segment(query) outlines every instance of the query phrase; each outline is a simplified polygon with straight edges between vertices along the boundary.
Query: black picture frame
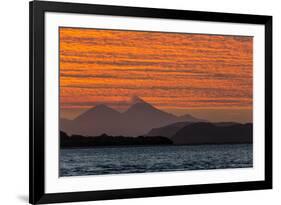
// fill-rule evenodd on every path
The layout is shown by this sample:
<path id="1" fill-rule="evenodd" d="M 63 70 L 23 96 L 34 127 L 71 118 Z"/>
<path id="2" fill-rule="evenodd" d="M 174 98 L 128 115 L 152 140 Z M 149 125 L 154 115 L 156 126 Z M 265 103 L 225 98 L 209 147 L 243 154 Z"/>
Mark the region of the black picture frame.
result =
<path id="1" fill-rule="evenodd" d="M 83 201 L 130 198 L 193 194 L 251 190 L 272 189 L 272 16 L 238 14 L 207 12 L 146 8 L 142 8 L 118 6 L 112 6 L 85 4 L 54 2 L 38 1 L 34 1 L 29 4 L 30 18 L 30 31 L 29 35 L 30 49 L 30 76 L 30 104 L 29 115 L 30 129 L 29 127 L 30 137 L 29 150 L 30 154 L 29 175 L 29 203 L 36 204 Z M 191 185 L 145 188 L 140 188 L 102 191 L 91 191 L 64 193 L 46 193 L 45 188 L 44 133 L 45 129 L 44 125 L 45 113 L 45 82 L 44 65 L 45 61 L 44 56 L 44 26 L 45 12 L 55 12 L 85 14 L 95 14 L 115 16 L 148 17 L 153 18 L 194 20 L 216 22 L 259 24 L 265 26 L 265 128 L 265 180 L 261 181 L 255 181 L 227 183 Z"/>

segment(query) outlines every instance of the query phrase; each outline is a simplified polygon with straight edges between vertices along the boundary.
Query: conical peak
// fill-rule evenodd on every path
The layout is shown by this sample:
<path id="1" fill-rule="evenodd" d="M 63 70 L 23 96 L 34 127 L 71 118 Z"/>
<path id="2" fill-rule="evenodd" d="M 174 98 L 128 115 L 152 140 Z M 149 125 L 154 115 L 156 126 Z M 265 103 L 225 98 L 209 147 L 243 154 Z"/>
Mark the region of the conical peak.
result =
<path id="1" fill-rule="evenodd" d="M 132 96 L 131 98 L 131 102 L 132 106 L 133 104 L 142 103 L 146 103 L 144 100 L 137 96 Z"/>

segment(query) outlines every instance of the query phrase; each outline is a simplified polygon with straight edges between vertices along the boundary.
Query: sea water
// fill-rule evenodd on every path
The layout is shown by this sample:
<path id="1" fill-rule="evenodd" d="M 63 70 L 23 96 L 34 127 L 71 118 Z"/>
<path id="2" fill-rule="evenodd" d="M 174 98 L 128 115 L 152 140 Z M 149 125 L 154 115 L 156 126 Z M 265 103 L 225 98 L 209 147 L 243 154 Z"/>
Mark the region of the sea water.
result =
<path id="1" fill-rule="evenodd" d="M 131 173 L 160 172 L 174 171 L 197 170 L 236 168 L 245 168 L 253 166 L 253 153 L 252 144 L 227 144 L 223 145 L 206 145 L 184 146 L 150 146 L 128 147 L 101 147 L 87 148 L 61 149 L 59 158 L 60 168 L 60 176 L 72 176 L 95 175 Z"/>

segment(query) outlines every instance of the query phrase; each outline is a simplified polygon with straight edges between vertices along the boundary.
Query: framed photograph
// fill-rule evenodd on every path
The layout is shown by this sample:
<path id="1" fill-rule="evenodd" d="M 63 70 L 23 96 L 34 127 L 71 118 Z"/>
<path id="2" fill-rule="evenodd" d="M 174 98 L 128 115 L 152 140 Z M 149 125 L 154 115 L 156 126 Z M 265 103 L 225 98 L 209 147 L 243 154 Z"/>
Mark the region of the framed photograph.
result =
<path id="1" fill-rule="evenodd" d="M 33 1 L 30 5 L 30 203 L 35 204 L 161 196 L 266 189 L 272 188 L 272 16 L 238 14 L 100 5 Z"/>

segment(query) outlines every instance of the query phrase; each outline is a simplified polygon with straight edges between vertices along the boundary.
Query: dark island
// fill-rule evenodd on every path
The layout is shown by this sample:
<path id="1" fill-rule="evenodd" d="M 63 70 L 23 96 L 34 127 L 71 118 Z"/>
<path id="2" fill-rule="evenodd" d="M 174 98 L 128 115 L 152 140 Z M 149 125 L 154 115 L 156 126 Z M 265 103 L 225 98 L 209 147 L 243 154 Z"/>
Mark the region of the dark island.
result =
<path id="1" fill-rule="evenodd" d="M 148 137 L 140 136 L 136 137 L 118 136 L 111 136 L 104 134 L 103 134 L 99 136 L 90 136 L 74 135 L 68 136 L 65 132 L 61 131 L 60 134 L 60 144 L 61 148 L 73 148 L 90 147 L 111 146 L 134 146 L 155 145 L 172 145 L 173 141 L 165 137 L 159 136 Z"/>

